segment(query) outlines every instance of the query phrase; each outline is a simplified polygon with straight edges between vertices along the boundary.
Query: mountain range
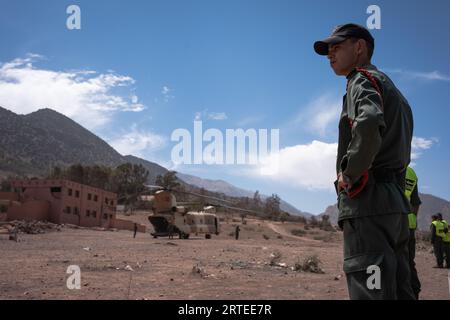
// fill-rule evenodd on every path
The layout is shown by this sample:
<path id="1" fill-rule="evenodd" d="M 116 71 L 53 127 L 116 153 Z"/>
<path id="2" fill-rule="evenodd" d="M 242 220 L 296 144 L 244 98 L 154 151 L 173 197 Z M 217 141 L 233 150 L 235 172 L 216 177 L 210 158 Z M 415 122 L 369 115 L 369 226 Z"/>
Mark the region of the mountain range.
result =
<path id="1" fill-rule="evenodd" d="M 450 222 L 450 202 L 436 196 L 428 194 L 419 193 L 419 196 L 422 202 L 421 206 L 420 206 L 418 215 L 417 220 L 418 229 L 424 231 L 429 230 L 431 222 L 431 216 L 439 212 L 442 213 L 444 219 Z M 328 215 L 332 224 L 337 224 L 338 217 L 338 213 L 337 204 L 328 206 L 324 213 L 318 216 Z"/>

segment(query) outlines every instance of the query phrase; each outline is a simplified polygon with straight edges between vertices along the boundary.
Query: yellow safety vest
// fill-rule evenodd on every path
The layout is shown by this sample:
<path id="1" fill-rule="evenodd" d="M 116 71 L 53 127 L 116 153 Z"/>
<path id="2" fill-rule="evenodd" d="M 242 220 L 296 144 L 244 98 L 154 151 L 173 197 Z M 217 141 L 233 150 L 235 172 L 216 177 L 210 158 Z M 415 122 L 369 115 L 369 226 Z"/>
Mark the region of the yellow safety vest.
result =
<path id="1" fill-rule="evenodd" d="M 447 230 L 447 232 L 447 233 L 444 233 L 443 241 L 446 242 L 450 242 L 450 237 L 449 235 Z M 444 226 L 444 228 L 447 228 L 448 231 L 448 226 L 448 222 L 446 220 L 442 220 L 441 222 Z"/>
<path id="2" fill-rule="evenodd" d="M 445 226 L 443 222 L 441 221 L 436 220 L 431 223 L 435 226 L 436 231 L 436 235 L 442 238 L 446 237 L 445 236 L 444 230 Z"/>
<path id="3" fill-rule="evenodd" d="M 405 191 L 405 195 L 410 203 L 411 199 L 411 196 L 415 187 L 416 187 L 418 180 L 417 176 L 413 169 L 409 167 L 407 167 L 406 176 Z M 408 214 L 409 228 L 415 230 L 417 227 L 417 219 L 416 215 L 417 214 L 412 213 Z"/>

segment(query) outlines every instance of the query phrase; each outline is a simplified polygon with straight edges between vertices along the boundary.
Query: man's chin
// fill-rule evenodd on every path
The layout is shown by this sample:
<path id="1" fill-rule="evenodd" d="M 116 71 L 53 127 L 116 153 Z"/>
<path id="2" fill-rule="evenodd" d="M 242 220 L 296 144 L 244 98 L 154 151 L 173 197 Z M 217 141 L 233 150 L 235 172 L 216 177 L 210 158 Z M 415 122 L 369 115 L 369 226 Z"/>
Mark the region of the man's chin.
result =
<path id="1" fill-rule="evenodd" d="M 346 76 L 347 74 L 342 70 L 337 69 L 333 67 L 332 68 L 334 72 L 337 76 Z"/>

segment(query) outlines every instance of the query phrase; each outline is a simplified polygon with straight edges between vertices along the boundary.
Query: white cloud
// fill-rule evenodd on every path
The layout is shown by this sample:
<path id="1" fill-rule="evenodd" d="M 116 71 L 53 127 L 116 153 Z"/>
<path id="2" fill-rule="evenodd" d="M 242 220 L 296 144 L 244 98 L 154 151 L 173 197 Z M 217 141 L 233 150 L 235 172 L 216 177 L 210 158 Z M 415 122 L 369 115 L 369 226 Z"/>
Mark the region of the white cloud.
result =
<path id="1" fill-rule="evenodd" d="M 279 153 L 270 156 L 266 159 L 260 159 L 263 164 L 255 170 L 247 170 L 241 172 L 249 175 L 271 180 L 297 187 L 310 190 L 334 190 L 333 182 L 336 178 L 335 165 L 336 167 L 337 143 L 327 143 L 315 140 L 308 144 L 291 146 L 280 149 Z M 431 146 L 439 141 L 435 138 L 429 139 L 418 137 L 413 137 L 412 142 L 412 160 L 417 160 L 421 155 L 423 151 L 431 148 Z M 272 172 L 273 174 L 269 175 L 261 174 L 261 169 L 265 172 Z M 414 161 L 411 165 L 414 165 Z"/>
<path id="2" fill-rule="evenodd" d="M 133 124 L 130 131 L 123 134 L 122 136 L 109 140 L 109 144 L 120 153 L 123 155 L 134 155 L 140 157 L 149 157 L 151 153 L 163 147 L 166 143 L 166 138 L 160 135 L 147 131 L 138 130 L 136 124 Z"/>
<path id="3" fill-rule="evenodd" d="M 275 180 L 286 184 L 311 190 L 322 189 L 327 189 L 332 190 L 336 174 L 335 167 L 337 152 L 337 143 L 326 143 L 314 140 L 310 144 L 298 145 L 282 148 L 277 155 L 271 155 L 268 159 L 262 160 L 266 163 L 252 173 L 267 179 Z M 269 172 L 274 171 L 274 175 L 260 175 L 260 169 Z M 273 171 L 274 166 L 278 169 Z M 279 162 L 276 165 L 277 157 Z"/>
<path id="4" fill-rule="evenodd" d="M 167 86 L 163 86 L 162 90 L 161 91 L 162 96 L 163 94 L 163 99 L 166 103 L 170 100 L 176 98 L 170 93 L 174 90 Z"/>
<path id="5" fill-rule="evenodd" d="M 333 131 L 337 131 L 337 124 L 342 107 L 342 101 L 336 97 L 328 93 L 327 93 L 311 101 L 300 113 L 294 121 L 293 125 L 300 126 L 306 129 L 310 132 L 319 136 L 324 137 L 328 135 Z"/>
<path id="6" fill-rule="evenodd" d="M 204 109 L 203 111 L 196 112 L 194 118 L 197 121 L 203 120 L 201 119 L 204 118 L 212 120 L 224 120 L 228 119 L 228 118 L 225 112 L 208 112 L 208 109 Z"/>
<path id="7" fill-rule="evenodd" d="M 423 72 L 407 70 L 397 69 L 383 69 L 383 71 L 390 73 L 394 73 L 399 74 L 404 77 L 411 80 L 420 79 L 420 80 L 437 81 L 450 81 L 450 76 L 443 74 L 440 71 Z"/>
<path id="8" fill-rule="evenodd" d="M 57 71 L 37 68 L 33 64 L 39 59 L 44 59 L 38 54 L 28 54 L 26 58 L 18 58 L 0 65 L 0 105 L 17 113 L 26 114 L 47 107 L 55 110 L 73 119 L 89 129 L 93 129 L 108 123 L 116 112 L 123 111 L 132 111 L 136 112 L 144 110 L 144 105 L 137 103 L 137 96 L 132 97 L 131 101 L 123 96 L 113 92 L 121 87 L 128 87 L 136 82 L 130 77 L 111 73 L 101 74 L 91 70 L 71 71 Z"/>
<path id="9" fill-rule="evenodd" d="M 414 136 L 411 143 L 411 160 L 416 160 L 422 155 L 422 151 L 426 150 L 431 148 L 433 144 L 437 143 L 438 141 L 436 138 L 428 139 Z"/>
<path id="10" fill-rule="evenodd" d="M 208 114 L 208 118 L 214 120 L 226 120 L 227 118 L 227 116 L 225 112 L 215 113 L 213 112 Z"/>

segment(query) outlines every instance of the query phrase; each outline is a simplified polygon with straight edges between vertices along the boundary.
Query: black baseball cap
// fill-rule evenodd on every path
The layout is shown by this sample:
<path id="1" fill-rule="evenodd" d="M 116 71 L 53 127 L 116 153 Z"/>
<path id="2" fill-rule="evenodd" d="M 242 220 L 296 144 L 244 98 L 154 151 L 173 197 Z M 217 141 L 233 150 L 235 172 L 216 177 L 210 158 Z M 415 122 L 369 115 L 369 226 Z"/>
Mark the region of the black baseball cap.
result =
<path id="1" fill-rule="evenodd" d="M 370 43 L 374 46 L 374 39 L 368 30 L 362 26 L 356 24 L 350 23 L 348 24 L 340 25 L 335 28 L 332 33 L 330 37 L 320 41 L 316 41 L 314 44 L 314 49 L 317 54 L 322 55 L 328 55 L 328 46 L 331 44 L 337 44 L 344 41 L 349 38 L 356 38 L 363 39 Z"/>

